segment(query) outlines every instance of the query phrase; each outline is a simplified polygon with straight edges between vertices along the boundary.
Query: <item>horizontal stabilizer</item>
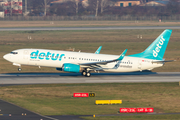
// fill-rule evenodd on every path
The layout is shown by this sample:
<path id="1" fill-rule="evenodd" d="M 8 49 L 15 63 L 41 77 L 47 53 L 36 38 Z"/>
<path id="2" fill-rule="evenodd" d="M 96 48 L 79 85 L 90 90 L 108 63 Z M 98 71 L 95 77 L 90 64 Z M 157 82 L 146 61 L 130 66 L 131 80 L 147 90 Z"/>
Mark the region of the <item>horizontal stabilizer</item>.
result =
<path id="1" fill-rule="evenodd" d="M 152 61 L 152 63 L 162 63 L 169 62 L 173 62 L 177 60 L 168 60 L 166 61 Z"/>

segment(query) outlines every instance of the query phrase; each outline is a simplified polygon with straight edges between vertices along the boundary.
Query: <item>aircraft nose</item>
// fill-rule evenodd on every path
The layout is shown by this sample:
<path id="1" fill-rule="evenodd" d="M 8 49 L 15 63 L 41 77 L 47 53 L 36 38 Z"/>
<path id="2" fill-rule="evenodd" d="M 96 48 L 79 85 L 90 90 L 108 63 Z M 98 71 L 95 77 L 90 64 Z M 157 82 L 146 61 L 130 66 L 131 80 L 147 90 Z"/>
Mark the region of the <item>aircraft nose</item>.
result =
<path id="1" fill-rule="evenodd" d="M 10 55 L 8 54 L 4 55 L 3 57 L 5 60 L 9 60 L 10 59 Z"/>

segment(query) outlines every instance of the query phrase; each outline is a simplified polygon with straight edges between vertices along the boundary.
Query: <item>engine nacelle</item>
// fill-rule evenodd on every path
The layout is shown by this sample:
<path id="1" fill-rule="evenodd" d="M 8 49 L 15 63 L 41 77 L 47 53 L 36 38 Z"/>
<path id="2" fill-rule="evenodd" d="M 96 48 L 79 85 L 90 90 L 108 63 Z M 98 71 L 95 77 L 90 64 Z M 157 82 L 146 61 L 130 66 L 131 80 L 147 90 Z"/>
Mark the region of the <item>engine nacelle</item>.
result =
<path id="1" fill-rule="evenodd" d="M 64 63 L 66 64 L 63 64 L 62 70 L 66 72 L 74 72 L 78 73 L 80 70 L 80 65 L 68 63 Z"/>

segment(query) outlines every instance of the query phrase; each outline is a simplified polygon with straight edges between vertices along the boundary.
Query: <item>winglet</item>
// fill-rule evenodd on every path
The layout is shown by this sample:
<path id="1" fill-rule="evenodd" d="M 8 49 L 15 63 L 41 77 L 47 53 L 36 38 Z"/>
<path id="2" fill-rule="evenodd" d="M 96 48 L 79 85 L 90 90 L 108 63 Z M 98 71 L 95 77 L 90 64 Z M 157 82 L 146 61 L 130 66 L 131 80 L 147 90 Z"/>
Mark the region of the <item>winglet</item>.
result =
<path id="1" fill-rule="evenodd" d="M 118 59 L 115 60 L 119 61 L 117 60 L 122 60 L 124 57 L 127 51 L 127 49 L 125 49 Z"/>
<path id="2" fill-rule="evenodd" d="M 101 50 L 102 46 L 101 46 L 96 50 L 95 54 L 99 54 Z"/>

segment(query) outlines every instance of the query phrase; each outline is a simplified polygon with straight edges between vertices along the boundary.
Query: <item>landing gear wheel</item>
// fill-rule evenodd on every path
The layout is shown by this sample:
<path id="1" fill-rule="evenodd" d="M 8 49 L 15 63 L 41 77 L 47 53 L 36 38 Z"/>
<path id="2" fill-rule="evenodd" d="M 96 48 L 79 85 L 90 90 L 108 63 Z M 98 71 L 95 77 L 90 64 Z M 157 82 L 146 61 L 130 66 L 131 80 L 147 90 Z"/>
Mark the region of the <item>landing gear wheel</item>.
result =
<path id="1" fill-rule="evenodd" d="M 88 71 L 86 74 L 86 77 L 90 77 L 91 75 L 90 71 L 89 73 Z"/>
<path id="2" fill-rule="evenodd" d="M 18 71 L 21 71 L 23 69 L 19 68 L 18 67 Z"/>
<path id="3" fill-rule="evenodd" d="M 85 77 L 87 73 L 84 69 L 82 72 L 83 77 L 84 75 Z"/>

